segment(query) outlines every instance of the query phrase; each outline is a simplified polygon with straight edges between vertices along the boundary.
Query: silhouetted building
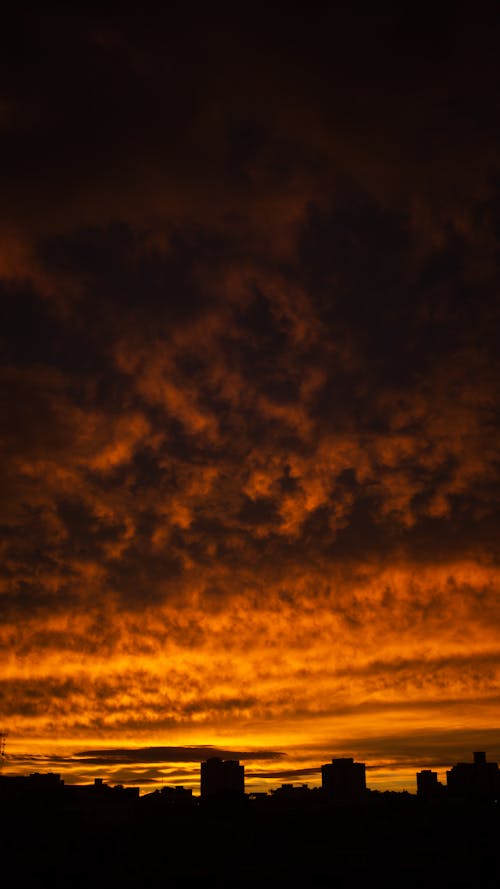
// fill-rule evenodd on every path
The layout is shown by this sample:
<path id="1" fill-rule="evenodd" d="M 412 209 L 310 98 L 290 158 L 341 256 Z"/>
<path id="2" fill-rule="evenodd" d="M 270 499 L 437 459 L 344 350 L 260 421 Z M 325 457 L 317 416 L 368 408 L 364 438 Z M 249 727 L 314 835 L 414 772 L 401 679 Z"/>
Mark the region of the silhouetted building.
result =
<path id="1" fill-rule="evenodd" d="M 441 797 L 445 787 L 438 781 L 438 773 L 429 769 L 424 769 L 416 773 L 417 791 L 417 796 L 424 800 L 432 800 Z"/>
<path id="2" fill-rule="evenodd" d="M 163 786 L 162 788 L 143 795 L 141 798 L 141 805 L 158 808 L 160 810 L 169 809 L 182 810 L 182 811 L 191 809 L 194 804 L 194 800 L 191 788 L 185 788 L 182 786 L 172 786 L 174 787 Z"/>
<path id="3" fill-rule="evenodd" d="M 291 783 L 284 783 L 280 786 L 272 791 L 272 796 L 275 798 L 279 798 L 287 800 L 294 800 L 303 799 L 308 796 L 311 792 L 307 784 L 295 785 Z"/>
<path id="4" fill-rule="evenodd" d="M 448 790 L 451 796 L 459 798 L 477 798 L 496 797 L 500 792 L 500 772 L 497 762 L 487 762 L 485 752 L 473 752 L 473 762 L 461 762 L 455 765 L 446 773 Z"/>
<path id="5" fill-rule="evenodd" d="M 50 773 L 35 773 L 25 776 L 0 776 L 0 801 L 27 803 L 34 803 L 42 805 L 68 804 L 73 807 L 86 806 L 98 807 L 102 804 L 122 805 L 138 799 L 140 794 L 140 787 L 125 787 L 121 784 L 110 786 L 100 778 L 96 778 L 92 784 L 79 784 L 67 785 L 59 774 Z"/>
<path id="6" fill-rule="evenodd" d="M 42 773 L 35 772 L 29 775 L 21 776 L 0 776 L 0 799 L 12 801 L 36 800 L 41 802 L 59 800 L 66 788 L 59 774 L 50 772 Z"/>
<path id="7" fill-rule="evenodd" d="M 85 785 L 72 785 L 72 789 L 80 793 L 85 794 L 90 798 L 110 800 L 112 797 L 115 801 L 119 797 L 123 799 L 127 798 L 132 799 L 139 798 L 140 787 L 125 787 L 121 784 L 115 785 L 109 785 L 101 778 L 95 778 L 93 784 Z"/>
<path id="8" fill-rule="evenodd" d="M 174 803 L 189 803 L 193 800 L 192 789 L 186 787 L 178 785 L 171 787 L 163 787 L 158 791 L 161 797 Z"/>
<path id="9" fill-rule="evenodd" d="M 326 794 L 337 800 L 355 800 L 361 798 L 366 792 L 366 768 L 364 763 L 354 762 L 353 758 L 336 758 L 329 764 L 322 765 L 321 769 L 322 779 L 322 788 Z"/>
<path id="10" fill-rule="evenodd" d="M 232 796 L 239 797 L 244 795 L 244 767 L 236 760 L 223 760 L 218 757 L 212 757 L 201 763 L 200 784 L 200 792 L 202 798 L 213 797 Z"/>

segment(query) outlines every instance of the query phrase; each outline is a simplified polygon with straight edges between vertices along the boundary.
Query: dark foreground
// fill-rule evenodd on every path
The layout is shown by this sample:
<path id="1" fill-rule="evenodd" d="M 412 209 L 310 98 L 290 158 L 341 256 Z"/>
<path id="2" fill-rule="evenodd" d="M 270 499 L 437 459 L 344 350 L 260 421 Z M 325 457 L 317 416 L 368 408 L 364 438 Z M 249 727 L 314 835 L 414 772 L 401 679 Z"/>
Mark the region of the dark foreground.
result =
<path id="1" fill-rule="evenodd" d="M 386 889 L 452 889 L 497 889 L 500 885 L 500 806 L 495 803 L 447 803 L 424 804 L 414 797 L 372 799 L 366 803 L 322 806 L 263 806 L 247 800 L 243 806 L 197 807 L 178 812 L 136 803 L 120 808 L 70 808 L 39 805 L 3 810 L 0 820 L 3 878 L 13 887 L 90 887 L 146 887 L 282 887 L 298 885 L 320 889 L 331 886 L 340 889 L 377 886 Z"/>

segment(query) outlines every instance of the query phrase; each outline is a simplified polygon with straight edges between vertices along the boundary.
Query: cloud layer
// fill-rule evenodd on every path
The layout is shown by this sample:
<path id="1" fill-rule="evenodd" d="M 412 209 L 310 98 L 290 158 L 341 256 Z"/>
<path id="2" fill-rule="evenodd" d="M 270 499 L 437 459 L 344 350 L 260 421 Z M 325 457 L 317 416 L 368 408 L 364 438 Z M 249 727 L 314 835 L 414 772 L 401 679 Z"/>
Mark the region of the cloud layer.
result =
<path id="1" fill-rule="evenodd" d="M 0 490 L 0 712 L 13 756 L 71 755 L 80 749 L 213 746 L 231 750 L 319 750 L 290 768 L 313 769 L 350 744 L 372 765 L 403 761 L 408 737 L 422 738 L 410 758 L 428 761 L 443 736 L 449 739 L 449 757 L 467 755 L 469 739 L 491 738 L 491 754 L 498 757 L 499 575 L 498 149 L 491 111 L 500 84 L 492 12 L 473 20 L 456 5 L 429 24 L 415 14 L 322 12 L 307 21 L 269 16 L 243 24 L 230 16 L 193 22 L 87 12 L 15 15 L 1 64 L 0 121 L 5 156 L 0 175 L 3 198 L 0 257 Z"/>

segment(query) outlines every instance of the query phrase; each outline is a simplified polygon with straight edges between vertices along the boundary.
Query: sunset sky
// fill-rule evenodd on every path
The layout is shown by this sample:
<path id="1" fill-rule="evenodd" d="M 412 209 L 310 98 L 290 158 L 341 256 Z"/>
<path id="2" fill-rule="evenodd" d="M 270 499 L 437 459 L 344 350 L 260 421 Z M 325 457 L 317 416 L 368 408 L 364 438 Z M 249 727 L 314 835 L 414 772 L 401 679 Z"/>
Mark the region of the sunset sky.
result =
<path id="1" fill-rule="evenodd" d="M 247 791 L 271 789 L 284 782 L 321 784 L 320 765 L 344 755 L 366 763 L 369 788 L 416 790 L 415 772 L 429 766 L 440 773 L 478 749 L 500 761 L 500 300 L 499 6 L 443 2 L 431 14 L 407 4 L 306 4 L 270 4 L 271 9 L 164 4 L 164 12 L 93 10 L 47 3 L 13 16 L 0 35 L 0 731 L 7 732 L 3 775 L 55 770 L 69 783 L 103 779 L 142 787 L 181 784 L 198 793 L 200 761 L 215 752 L 243 762 Z"/>

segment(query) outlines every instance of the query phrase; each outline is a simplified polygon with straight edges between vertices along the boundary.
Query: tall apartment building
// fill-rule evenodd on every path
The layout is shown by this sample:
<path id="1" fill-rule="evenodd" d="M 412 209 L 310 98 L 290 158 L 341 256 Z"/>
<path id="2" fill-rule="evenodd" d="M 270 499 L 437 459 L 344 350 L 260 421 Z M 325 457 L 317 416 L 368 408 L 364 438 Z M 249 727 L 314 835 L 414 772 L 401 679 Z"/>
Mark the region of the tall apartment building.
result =
<path id="1" fill-rule="evenodd" d="M 363 796 L 366 790 L 366 768 L 364 763 L 354 762 L 353 758 L 334 758 L 332 762 L 321 766 L 322 782 L 322 788 L 331 799 L 348 801 L 358 799 Z"/>
<path id="2" fill-rule="evenodd" d="M 417 795 L 420 799 L 427 800 L 431 800 L 439 798 L 444 790 L 444 786 L 438 781 L 438 773 L 429 769 L 423 769 L 416 773 L 417 791 Z"/>
<path id="3" fill-rule="evenodd" d="M 500 772 L 497 762 L 487 762 L 485 752 L 473 752 L 473 762 L 459 762 L 446 772 L 448 793 L 452 796 L 461 798 L 480 797 L 496 797 L 500 792 Z"/>
<path id="4" fill-rule="evenodd" d="M 240 764 L 238 760 L 224 760 L 219 757 L 211 757 L 201 763 L 200 780 L 200 792 L 202 798 L 221 796 L 244 796 L 244 766 Z"/>

